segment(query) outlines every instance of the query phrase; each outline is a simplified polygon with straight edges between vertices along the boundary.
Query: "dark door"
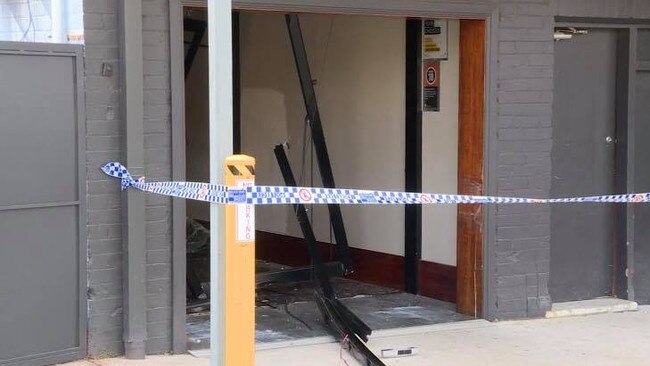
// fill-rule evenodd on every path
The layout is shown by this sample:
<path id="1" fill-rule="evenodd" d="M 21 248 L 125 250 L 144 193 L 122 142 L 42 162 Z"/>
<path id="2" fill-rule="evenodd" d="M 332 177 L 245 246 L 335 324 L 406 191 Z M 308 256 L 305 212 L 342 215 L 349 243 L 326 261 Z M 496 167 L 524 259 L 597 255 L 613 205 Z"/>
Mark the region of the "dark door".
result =
<path id="1" fill-rule="evenodd" d="M 0 324 L 0 365 L 43 365 L 83 358 L 85 346 L 86 283 L 85 270 L 86 251 L 85 236 L 85 185 L 83 123 L 80 107 L 83 103 L 80 73 L 82 49 L 78 46 L 58 45 L 36 45 L 0 42 Z"/>
<path id="2" fill-rule="evenodd" d="M 576 35 L 569 40 L 555 42 L 555 78 L 551 193 L 553 197 L 610 194 L 614 192 L 615 151 L 616 79 L 617 34 L 614 30 L 590 29 L 586 35 Z M 556 205 L 551 207 L 551 253 L 549 290 L 553 302 L 580 300 L 612 295 L 615 210 L 612 204 L 583 204 L 579 205 Z"/>
<path id="3" fill-rule="evenodd" d="M 634 190 L 643 192 L 650 191 L 650 167 L 648 160 L 650 153 L 650 67 L 645 66 L 637 69 L 632 82 L 635 90 L 634 103 L 634 132 L 635 138 L 634 147 Z M 650 304 L 650 204 L 632 205 L 634 212 L 634 234 L 633 238 L 634 252 L 634 300 L 640 304 Z M 636 55 L 639 66 L 650 64 L 650 29 L 639 29 L 638 34 Z"/>

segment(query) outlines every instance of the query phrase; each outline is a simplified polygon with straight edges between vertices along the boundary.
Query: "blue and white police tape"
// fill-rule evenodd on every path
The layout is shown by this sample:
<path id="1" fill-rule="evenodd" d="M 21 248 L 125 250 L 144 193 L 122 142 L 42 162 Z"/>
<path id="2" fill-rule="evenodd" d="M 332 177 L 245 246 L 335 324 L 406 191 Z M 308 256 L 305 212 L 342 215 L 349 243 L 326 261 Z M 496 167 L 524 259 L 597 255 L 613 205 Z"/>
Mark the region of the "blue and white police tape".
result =
<path id="1" fill-rule="evenodd" d="M 133 178 L 126 168 L 121 163 L 111 162 L 101 168 L 107 175 L 121 179 L 121 186 L 123 190 L 131 187 L 156 194 L 221 204 L 246 204 L 263 205 L 286 204 L 541 204 L 564 203 L 633 203 L 650 202 L 650 193 L 639 193 L 627 194 L 546 199 L 515 197 L 481 196 L 423 193 L 396 192 L 349 189 L 338 189 L 303 187 L 271 186 L 254 186 L 243 188 L 239 188 L 195 182 L 162 182 L 146 183 L 142 177 L 137 180 Z"/>

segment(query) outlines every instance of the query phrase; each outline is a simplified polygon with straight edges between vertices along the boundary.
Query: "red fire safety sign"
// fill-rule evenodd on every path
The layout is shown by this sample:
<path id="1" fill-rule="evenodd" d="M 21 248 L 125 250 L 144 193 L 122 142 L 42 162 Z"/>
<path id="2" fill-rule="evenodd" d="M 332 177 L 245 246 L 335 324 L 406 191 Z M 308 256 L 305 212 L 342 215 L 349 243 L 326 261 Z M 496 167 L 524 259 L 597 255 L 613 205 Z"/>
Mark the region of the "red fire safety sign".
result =
<path id="1" fill-rule="evenodd" d="M 440 65 L 439 61 L 431 60 L 423 60 L 423 105 L 423 111 L 440 111 Z"/>

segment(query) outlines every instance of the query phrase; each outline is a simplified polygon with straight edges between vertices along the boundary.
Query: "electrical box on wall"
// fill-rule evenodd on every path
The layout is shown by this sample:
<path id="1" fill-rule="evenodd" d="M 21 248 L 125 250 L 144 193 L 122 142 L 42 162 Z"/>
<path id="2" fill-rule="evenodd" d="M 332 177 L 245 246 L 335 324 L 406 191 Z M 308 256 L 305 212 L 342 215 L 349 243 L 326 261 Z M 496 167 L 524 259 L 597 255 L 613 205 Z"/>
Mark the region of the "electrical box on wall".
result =
<path id="1" fill-rule="evenodd" d="M 440 60 L 446 60 L 448 57 L 448 43 L 447 20 L 424 19 L 422 23 L 422 71 L 423 75 L 422 88 L 422 108 L 423 112 L 436 112 L 440 111 Z"/>

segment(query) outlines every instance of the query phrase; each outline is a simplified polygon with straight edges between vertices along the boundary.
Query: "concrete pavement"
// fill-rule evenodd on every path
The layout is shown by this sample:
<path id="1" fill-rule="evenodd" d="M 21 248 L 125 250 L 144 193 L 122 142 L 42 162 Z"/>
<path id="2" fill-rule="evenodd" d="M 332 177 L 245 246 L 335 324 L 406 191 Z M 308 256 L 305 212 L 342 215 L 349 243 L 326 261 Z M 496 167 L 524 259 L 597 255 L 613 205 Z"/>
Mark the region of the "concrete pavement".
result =
<path id="1" fill-rule="evenodd" d="M 438 365 L 532 365 L 650 365 L 650 306 L 639 306 L 639 311 L 563 318 L 497 322 L 488 325 L 459 329 L 442 329 L 426 333 L 372 338 L 368 346 L 377 354 L 384 348 L 419 346 L 419 355 L 398 359 L 383 359 L 387 365 L 413 366 Z M 320 366 L 344 365 L 359 366 L 347 352 L 341 353 L 340 345 L 334 343 L 256 351 L 256 366 Z M 84 361 L 65 366 L 138 366 L 209 365 L 208 360 L 182 355 L 150 357 L 143 361 L 130 361 L 115 359 Z"/>

